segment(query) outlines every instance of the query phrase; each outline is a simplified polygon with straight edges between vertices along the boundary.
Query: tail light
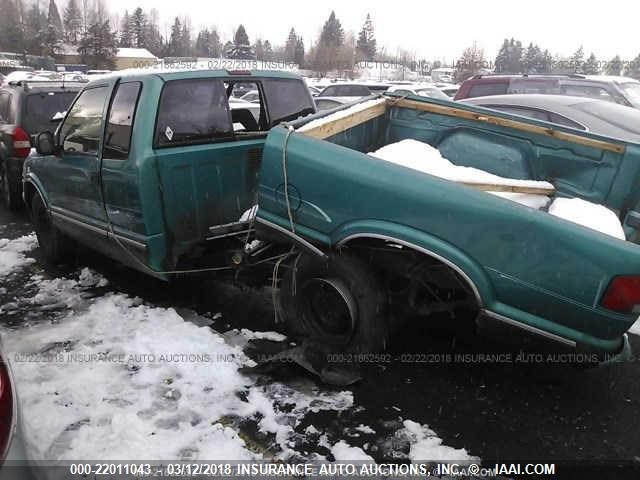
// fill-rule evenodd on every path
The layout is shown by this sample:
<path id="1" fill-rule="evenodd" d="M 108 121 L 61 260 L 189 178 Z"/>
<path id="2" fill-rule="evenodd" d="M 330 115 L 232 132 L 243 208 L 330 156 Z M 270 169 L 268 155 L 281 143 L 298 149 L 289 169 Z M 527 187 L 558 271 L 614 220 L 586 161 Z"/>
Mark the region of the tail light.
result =
<path id="1" fill-rule="evenodd" d="M 227 74 L 230 75 L 237 75 L 244 76 L 251 75 L 251 71 L 249 70 L 227 70 Z"/>
<path id="2" fill-rule="evenodd" d="M 14 421 L 14 404 L 13 389 L 8 368 L 3 359 L 0 355 L 0 463 L 3 461 L 7 453 L 13 431 Z"/>
<path id="3" fill-rule="evenodd" d="M 625 314 L 636 313 L 640 313 L 640 276 L 617 276 L 609 284 L 601 301 L 601 306 L 610 310 Z"/>
<path id="4" fill-rule="evenodd" d="M 19 157 L 25 158 L 30 154 L 31 144 L 29 136 L 22 128 L 16 127 L 14 130 L 12 135 L 13 143 L 14 156 Z"/>

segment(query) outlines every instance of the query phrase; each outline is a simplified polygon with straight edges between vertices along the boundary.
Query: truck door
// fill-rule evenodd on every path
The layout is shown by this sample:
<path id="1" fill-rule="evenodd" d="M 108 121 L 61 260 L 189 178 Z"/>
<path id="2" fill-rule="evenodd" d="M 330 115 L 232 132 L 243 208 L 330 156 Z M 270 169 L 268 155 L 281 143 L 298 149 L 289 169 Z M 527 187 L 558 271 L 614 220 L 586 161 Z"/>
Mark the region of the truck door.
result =
<path id="1" fill-rule="evenodd" d="M 46 157 L 46 165 L 39 174 L 46 190 L 49 194 L 55 220 L 65 221 L 67 225 L 72 224 L 76 228 L 94 231 L 104 228 L 104 216 L 99 187 L 99 170 L 103 125 L 103 115 L 110 87 L 105 85 L 86 89 L 78 96 L 58 131 L 60 148 L 59 154 Z"/>
<path id="2" fill-rule="evenodd" d="M 114 232 L 131 245 L 143 243 L 145 231 L 138 187 L 136 155 L 132 148 L 132 136 L 136 109 L 142 86 L 140 81 L 122 81 L 116 85 L 107 114 L 107 119 L 101 165 L 102 192 L 104 196 L 104 204 L 107 214 L 107 221 Z"/>

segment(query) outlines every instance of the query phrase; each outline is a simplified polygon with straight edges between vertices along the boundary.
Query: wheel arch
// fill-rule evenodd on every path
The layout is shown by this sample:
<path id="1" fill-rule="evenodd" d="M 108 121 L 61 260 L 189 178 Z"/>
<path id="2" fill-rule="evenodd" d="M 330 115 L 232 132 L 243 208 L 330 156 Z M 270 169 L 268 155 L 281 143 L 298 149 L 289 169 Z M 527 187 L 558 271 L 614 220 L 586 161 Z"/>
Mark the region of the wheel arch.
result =
<path id="1" fill-rule="evenodd" d="M 30 208 L 35 194 L 37 194 L 41 197 L 44 204 L 47 209 L 51 208 L 48 196 L 44 193 L 44 189 L 41 184 L 37 177 L 30 173 L 23 182 L 23 200 L 29 210 Z"/>
<path id="2" fill-rule="evenodd" d="M 490 281 L 483 269 L 478 263 L 456 247 L 438 238 L 405 226 L 381 225 L 382 222 L 373 221 L 365 228 L 354 226 L 343 230 L 333 238 L 333 243 L 336 248 L 345 247 L 359 240 L 371 239 L 399 244 L 436 260 L 446 265 L 460 275 L 469 286 L 475 297 L 480 309 L 487 308 L 494 302 L 494 290 Z"/>

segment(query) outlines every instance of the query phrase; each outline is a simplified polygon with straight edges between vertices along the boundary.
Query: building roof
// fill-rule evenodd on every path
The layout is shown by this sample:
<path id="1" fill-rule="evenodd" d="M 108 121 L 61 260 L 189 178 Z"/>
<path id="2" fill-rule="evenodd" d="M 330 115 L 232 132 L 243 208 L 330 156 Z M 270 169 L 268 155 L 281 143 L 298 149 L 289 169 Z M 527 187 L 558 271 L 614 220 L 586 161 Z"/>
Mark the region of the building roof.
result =
<path id="1" fill-rule="evenodd" d="M 145 48 L 119 48 L 116 57 L 119 58 L 139 58 L 154 59 L 158 58 L 155 56 Z"/>
<path id="2" fill-rule="evenodd" d="M 142 58 L 152 60 L 157 60 L 157 57 L 155 56 L 145 48 L 119 48 L 116 57 L 119 58 L 136 58 L 140 59 Z M 75 56 L 79 55 L 78 50 L 78 46 L 65 43 L 63 43 L 59 50 L 59 55 L 68 56 Z"/>

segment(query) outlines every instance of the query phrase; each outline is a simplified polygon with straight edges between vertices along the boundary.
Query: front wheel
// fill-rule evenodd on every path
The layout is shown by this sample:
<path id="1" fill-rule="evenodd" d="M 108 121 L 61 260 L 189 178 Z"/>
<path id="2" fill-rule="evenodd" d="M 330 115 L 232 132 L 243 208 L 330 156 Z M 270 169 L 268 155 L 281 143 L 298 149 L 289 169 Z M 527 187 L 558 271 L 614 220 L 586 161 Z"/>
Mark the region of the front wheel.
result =
<path id="1" fill-rule="evenodd" d="M 365 353 L 385 351 L 388 338 L 387 303 L 385 294 L 373 270 L 361 260 L 345 254 L 333 253 L 327 261 L 309 256 L 303 256 L 295 261 L 283 279 L 279 294 L 280 312 L 292 334 L 299 337 L 344 351 Z"/>
<path id="2" fill-rule="evenodd" d="M 57 228 L 53 224 L 50 213 L 46 208 L 39 194 L 35 193 L 31 207 L 32 220 L 41 251 L 45 259 L 53 264 L 62 263 L 69 258 L 73 249 L 73 240 L 64 234 Z"/>

